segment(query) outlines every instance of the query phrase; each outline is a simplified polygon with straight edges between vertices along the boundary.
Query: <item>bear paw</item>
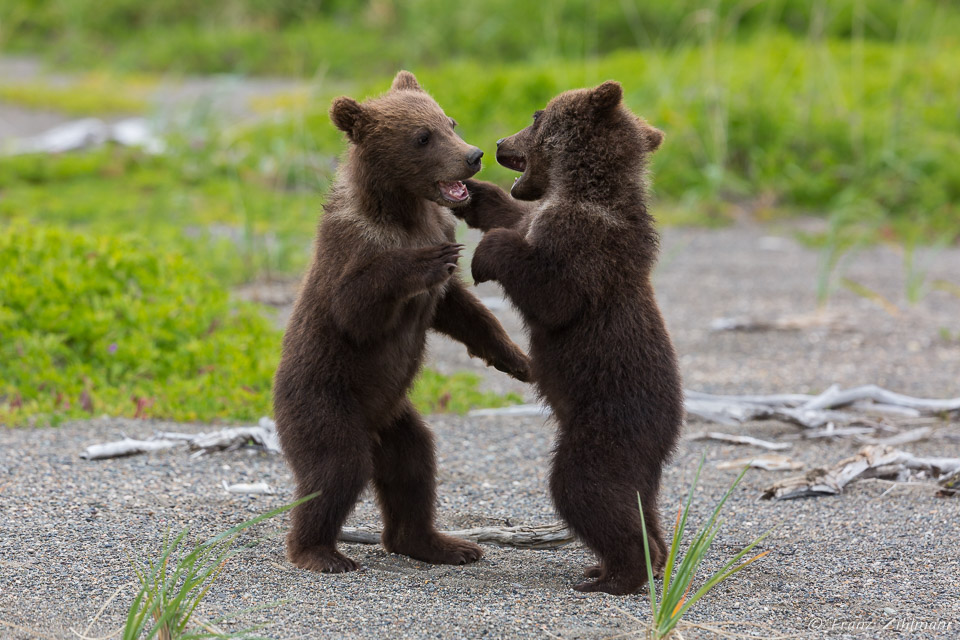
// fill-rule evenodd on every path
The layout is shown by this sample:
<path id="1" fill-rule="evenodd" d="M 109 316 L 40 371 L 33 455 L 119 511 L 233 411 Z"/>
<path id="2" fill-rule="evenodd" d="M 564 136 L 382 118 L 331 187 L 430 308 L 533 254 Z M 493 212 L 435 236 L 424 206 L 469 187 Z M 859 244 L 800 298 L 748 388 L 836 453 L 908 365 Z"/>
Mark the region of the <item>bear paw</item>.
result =
<path id="1" fill-rule="evenodd" d="M 602 592 L 614 595 L 628 595 L 636 592 L 645 584 L 646 580 L 637 578 L 630 579 L 609 576 L 595 580 L 583 582 L 572 587 L 579 592 Z M 588 567 L 586 571 L 596 567 Z"/>
<path id="2" fill-rule="evenodd" d="M 413 537 L 406 540 L 399 540 L 389 543 L 385 541 L 384 545 L 388 551 L 408 556 L 421 561 L 436 564 L 442 564 L 461 565 L 474 562 L 480 559 L 483 554 L 482 549 L 477 545 L 471 542 L 451 537 L 436 532 L 419 538 Z"/>
<path id="3" fill-rule="evenodd" d="M 602 566 L 598 564 L 599 565 L 592 565 L 585 567 L 583 573 L 584 577 L 593 579 L 598 578 L 603 574 Z"/>
<path id="4" fill-rule="evenodd" d="M 288 558 L 292 564 L 302 569 L 325 573 L 341 573 L 355 571 L 361 568 L 359 564 L 331 547 L 312 547 L 298 550 L 288 550 Z"/>

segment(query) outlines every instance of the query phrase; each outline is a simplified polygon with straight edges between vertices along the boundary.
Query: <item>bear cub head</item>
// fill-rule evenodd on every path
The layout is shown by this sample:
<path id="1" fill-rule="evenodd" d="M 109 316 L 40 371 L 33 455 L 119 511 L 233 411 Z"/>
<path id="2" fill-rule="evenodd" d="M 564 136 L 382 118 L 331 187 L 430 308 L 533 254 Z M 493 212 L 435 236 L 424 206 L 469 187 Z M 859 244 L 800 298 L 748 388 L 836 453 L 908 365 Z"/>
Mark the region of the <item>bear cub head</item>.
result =
<path id="1" fill-rule="evenodd" d="M 570 186 L 578 196 L 589 197 L 591 189 L 605 196 L 611 186 L 627 178 L 640 176 L 648 155 L 658 149 L 663 139 L 663 133 L 632 113 L 622 102 L 622 86 L 614 81 L 608 81 L 594 88 L 567 91 L 553 98 L 544 109 L 536 112 L 530 125 L 517 133 L 497 142 L 497 160 L 501 165 L 522 173 L 516 180 L 510 194 L 520 200 L 538 200 L 561 185 Z"/>
<path id="2" fill-rule="evenodd" d="M 421 88 L 412 72 L 400 71 L 395 78 L 390 91 L 382 96 L 360 103 L 349 97 L 337 97 L 331 105 L 330 116 L 333 123 L 346 134 L 354 149 L 350 159 L 358 159 L 367 180 L 385 190 L 401 190 L 451 208 L 463 205 L 469 201 L 471 195 L 462 181 L 474 176 L 481 168 L 482 150 L 463 141 L 455 132 L 456 121 L 446 115 L 439 105 Z"/>

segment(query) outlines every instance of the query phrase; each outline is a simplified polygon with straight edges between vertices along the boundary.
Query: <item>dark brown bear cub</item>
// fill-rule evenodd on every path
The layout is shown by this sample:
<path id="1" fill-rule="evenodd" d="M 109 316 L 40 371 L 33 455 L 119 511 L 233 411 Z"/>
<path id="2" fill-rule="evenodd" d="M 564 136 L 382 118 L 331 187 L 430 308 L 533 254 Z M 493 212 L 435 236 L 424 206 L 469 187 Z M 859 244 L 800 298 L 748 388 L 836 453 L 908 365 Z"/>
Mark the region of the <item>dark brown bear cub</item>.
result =
<path id="1" fill-rule="evenodd" d="M 435 456 L 432 435 L 405 395 L 421 365 L 427 329 L 440 331 L 466 344 L 471 354 L 520 379 L 529 379 L 528 358 L 508 337 L 496 320 L 454 275 L 461 246 L 454 243 L 455 220 L 448 208 L 469 203 L 469 193 L 462 181 L 479 171 L 482 152 L 461 140 L 454 131 L 455 124 L 407 71 L 398 74 L 389 93 L 361 104 L 344 96 L 333 101 L 330 118 L 352 144 L 330 193 L 316 238 L 315 254 L 288 325 L 274 388 L 275 417 L 282 448 L 295 477 L 297 497 L 319 492 L 317 497 L 293 509 L 287 544 L 288 557 L 296 566 L 317 571 L 340 572 L 357 569 L 359 565 L 336 550 L 337 534 L 368 482 L 372 480 L 384 522 L 382 541 L 387 550 L 432 563 L 461 564 L 478 560 L 482 550 L 475 544 L 442 535 L 434 528 Z"/>
<path id="2" fill-rule="evenodd" d="M 455 211 L 472 225 L 488 231 L 475 252 L 471 267 L 477 283 L 496 279 L 523 316 L 530 333 L 533 374 L 541 394 L 552 406 L 559 426 L 549 485 L 556 508 L 578 536 L 599 556 L 599 565 L 585 569 L 590 580 L 575 589 L 628 595 L 647 581 L 638 495 L 651 539 L 651 559 L 659 573 L 667 556 L 656 505 L 662 466 L 677 442 L 683 416 L 682 390 L 675 353 L 654 297 L 650 274 L 658 251 L 658 236 L 647 208 L 644 173 L 647 156 L 659 147 L 663 135 L 623 107 L 621 85 L 609 81 L 592 90 L 569 91 L 553 99 L 525 130 L 498 142 L 498 162 L 523 173 L 512 188 L 512 198 L 492 184 L 468 181 L 473 203 Z"/>

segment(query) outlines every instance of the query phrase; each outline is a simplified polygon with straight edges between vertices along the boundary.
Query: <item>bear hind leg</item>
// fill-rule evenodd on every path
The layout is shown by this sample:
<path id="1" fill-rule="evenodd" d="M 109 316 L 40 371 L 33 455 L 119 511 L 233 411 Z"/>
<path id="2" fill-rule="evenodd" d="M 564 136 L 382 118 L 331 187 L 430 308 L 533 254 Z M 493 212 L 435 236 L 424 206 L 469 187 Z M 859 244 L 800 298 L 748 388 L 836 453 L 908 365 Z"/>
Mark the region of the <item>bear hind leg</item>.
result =
<path id="1" fill-rule="evenodd" d="M 438 564 L 464 564 L 476 561 L 483 555 L 479 545 L 438 533 L 434 527 L 436 467 L 432 434 L 412 406 L 407 406 L 401 416 L 380 433 L 380 442 L 374 445 L 374 485 L 385 523 L 381 541 L 388 551 L 409 556 L 420 561 Z"/>
<path id="2" fill-rule="evenodd" d="M 635 493 L 627 489 L 610 491 L 610 487 L 629 487 L 631 483 L 606 477 L 604 469 L 597 469 L 596 473 L 604 475 L 595 479 L 584 475 L 590 473 L 589 461 L 580 460 L 578 448 L 561 446 L 557 448 L 550 480 L 551 492 L 558 512 L 576 534 L 598 557 L 598 565 L 585 567 L 584 576 L 590 580 L 575 585 L 574 589 L 584 592 L 600 591 L 616 595 L 633 594 L 647 582 L 647 576 L 640 522 L 640 516 Z M 598 492 L 594 487 L 607 487 Z M 651 550 L 658 550 L 654 543 Z"/>
<path id="3" fill-rule="evenodd" d="M 318 492 L 314 498 L 295 507 L 291 512 L 291 526 L 287 538 L 287 556 L 291 563 L 300 568 L 325 573 L 339 573 L 357 570 L 360 565 L 337 550 L 336 541 L 342 526 L 358 500 L 371 475 L 371 463 L 368 446 L 362 440 L 348 450 L 332 448 L 321 443 L 294 468 L 297 479 L 297 499 Z"/>

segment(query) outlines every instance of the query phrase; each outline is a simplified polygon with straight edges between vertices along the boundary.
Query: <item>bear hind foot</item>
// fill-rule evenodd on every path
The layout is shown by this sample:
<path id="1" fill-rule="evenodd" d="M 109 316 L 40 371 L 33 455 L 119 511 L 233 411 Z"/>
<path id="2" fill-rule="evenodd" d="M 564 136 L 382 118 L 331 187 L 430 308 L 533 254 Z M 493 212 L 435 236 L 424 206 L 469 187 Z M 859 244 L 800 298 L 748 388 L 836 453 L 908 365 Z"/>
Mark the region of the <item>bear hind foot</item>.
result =
<path id="1" fill-rule="evenodd" d="M 288 549 L 287 557 L 291 563 L 302 569 L 324 573 L 343 573 L 357 570 L 361 568 L 359 564 L 332 547 L 319 546 L 300 549 Z"/>
<path id="2" fill-rule="evenodd" d="M 595 580 L 583 582 L 575 585 L 573 588 L 578 591 L 587 593 L 592 592 L 602 592 L 614 595 L 627 595 L 632 594 L 639 590 L 647 581 L 642 578 L 636 578 L 628 580 L 621 577 L 606 576 Z M 595 567 L 587 567 L 590 569 Z"/>
<path id="3" fill-rule="evenodd" d="M 442 564 L 461 565 L 471 563 L 480 559 L 483 554 L 482 549 L 474 543 L 434 532 L 423 536 L 412 536 L 407 539 L 401 539 L 390 541 L 384 538 L 384 546 L 389 552 L 405 555 L 421 561 L 433 564 Z"/>

